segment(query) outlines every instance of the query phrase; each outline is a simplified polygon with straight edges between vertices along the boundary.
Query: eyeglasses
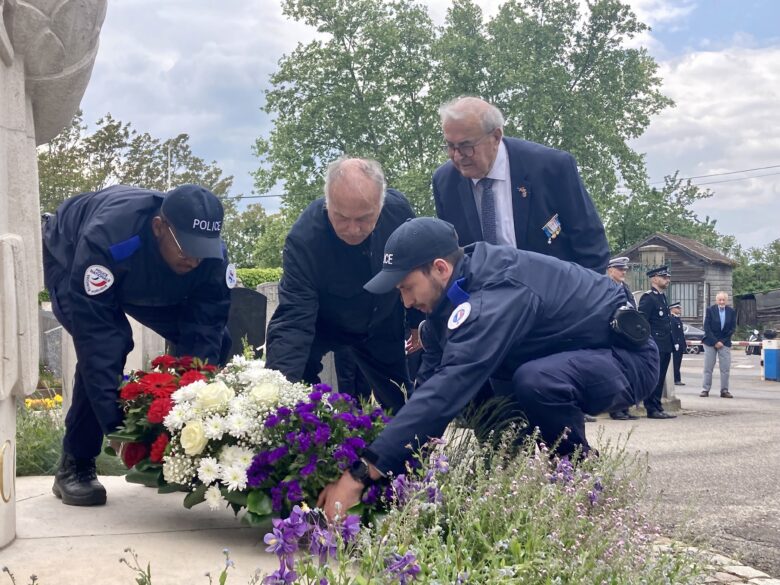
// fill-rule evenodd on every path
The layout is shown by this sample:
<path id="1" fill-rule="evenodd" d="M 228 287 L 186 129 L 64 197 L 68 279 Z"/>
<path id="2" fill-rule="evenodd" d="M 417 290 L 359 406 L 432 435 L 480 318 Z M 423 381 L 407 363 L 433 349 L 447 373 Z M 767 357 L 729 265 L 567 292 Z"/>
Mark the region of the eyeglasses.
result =
<path id="1" fill-rule="evenodd" d="M 174 233 L 170 225 L 168 225 L 168 230 L 172 237 L 178 249 L 178 256 L 182 259 L 186 259 L 188 258 L 186 254 L 185 254 Z"/>
<path id="2" fill-rule="evenodd" d="M 448 154 L 448 156 L 452 156 L 457 151 L 464 157 L 470 157 L 474 155 L 476 146 L 483 142 L 492 135 L 493 131 L 491 131 L 475 142 L 470 144 L 467 143 L 455 145 L 457 144 L 446 143 L 442 145 L 442 150 Z"/>

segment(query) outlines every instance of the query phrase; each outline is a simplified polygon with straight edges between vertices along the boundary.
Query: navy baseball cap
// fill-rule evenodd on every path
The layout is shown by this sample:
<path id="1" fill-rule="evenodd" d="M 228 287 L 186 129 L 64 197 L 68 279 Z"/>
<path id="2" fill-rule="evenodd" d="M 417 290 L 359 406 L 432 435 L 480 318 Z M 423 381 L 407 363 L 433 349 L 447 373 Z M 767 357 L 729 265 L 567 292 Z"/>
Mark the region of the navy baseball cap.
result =
<path id="1" fill-rule="evenodd" d="M 444 258 L 459 248 L 458 238 L 455 228 L 449 223 L 436 218 L 423 217 L 405 220 L 390 236 L 385 245 L 382 270 L 363 286 L 366 290 L 375 294 L 383 294 L 391 291 L 413 270 L 438 258 Z"/>
<path id="2" fill-rule="evenodd" d="M 222 227 L 224 212 L 222 204 L 212 192 L 205 188 L 197 185 L 185 184 L 170 191 L 165 195 L 161 208 L 162 214 L 165 220 L 175 227 L 177 240 L 188 257 L 205 259 L 210 258 L 223 259 L 220 231 Z"/>

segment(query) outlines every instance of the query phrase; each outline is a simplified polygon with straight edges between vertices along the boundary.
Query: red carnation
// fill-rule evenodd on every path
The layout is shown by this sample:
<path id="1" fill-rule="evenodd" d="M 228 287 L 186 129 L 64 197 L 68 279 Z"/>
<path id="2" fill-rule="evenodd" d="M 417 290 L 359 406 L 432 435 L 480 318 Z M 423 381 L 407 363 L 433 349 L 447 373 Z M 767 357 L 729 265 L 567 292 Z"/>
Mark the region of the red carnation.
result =
<path id="1" fill-rule="evenodd" d="M 207 379 L 205 375 L 200 372 L 196 370 L 190 370 L 183 373 L 179 381 L 179 386 L 183 387 L 196 381 L 203 380 Z"/>
<path id="2" fill-rule="evenodd" d="M 217 366 L 209 364 L 204 364 L 201 368 L 202 371 L 207 371 L 205 372 L 213 373 L 217 371 Z"/>
<path id="3" fill-rule="evenodd" d="M 159 435 L 152 445 L 150 453 L 150 461 L 157 463 L 161 463 L 167 446 L 169 442 L 169 437 L 167 433 L 163 433 Z"/>
<path id="4" fill-rule="evenodd" d="M 127 468 L 130 469 L 143 460 L 148 455 L 148 448 L 144 443 L 127 443 L 122 450 L 122 459 Z"/>
<path id="5" fill-rule="evenodd" d="M 161 396 L 152 401 L 147 414 L 147 418 L 149 422 L 154 424 L 161 423 L 171 410 L 173 405 L 171 398 L 167 396 Z"/>
<path id="6" fill-rule="evenodd" d="M 192 366 L 193 361 L 193 357 L 189 356 L 181 356 L 178 361 L 179 367 L 179 368 L 186 369 L 190 369 Z"/>
<path id="7" fill-rule="evenodd" d="M 149 394 L 153 394 L 156 396 L 161 396 L 169 395 L 177 389 L 177 384 L 176 377 L 170 374 L 164 373 L 149 373 L 138 381 L 144 387 L 144 391 Z"/>
<path id="8" fill-rule="evenodd" d="M 155 358 L 152 362 L 152 366 L 155 367 L 161 366 L 166 369 L 176 366 L 178 361 L 175 357 L 165 354 Z"/>
<path id="9" fill-rule="evenodd" d="M 132 400 L 136 398 L 144 393 L 145 389 L 142 385 L 136 382 L 129 382 L 120 389 L 120 397 L 124 400 Z"/>

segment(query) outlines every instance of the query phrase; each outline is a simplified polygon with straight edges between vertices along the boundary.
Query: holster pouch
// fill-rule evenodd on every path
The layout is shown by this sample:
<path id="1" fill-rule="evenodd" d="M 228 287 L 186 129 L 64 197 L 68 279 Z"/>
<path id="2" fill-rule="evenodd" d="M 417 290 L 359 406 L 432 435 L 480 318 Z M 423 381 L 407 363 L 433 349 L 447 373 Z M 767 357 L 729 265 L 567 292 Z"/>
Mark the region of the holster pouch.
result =
<path id="1" fill-rule="evenodd" d="M 611 331 L 614 344 L 625 349 L 637 349 L 641 347 L 646 343 L 650 336 L 650 324 L 643 314 L 629 305 L 625 305 L 616 310 L 610 322 Z"/>

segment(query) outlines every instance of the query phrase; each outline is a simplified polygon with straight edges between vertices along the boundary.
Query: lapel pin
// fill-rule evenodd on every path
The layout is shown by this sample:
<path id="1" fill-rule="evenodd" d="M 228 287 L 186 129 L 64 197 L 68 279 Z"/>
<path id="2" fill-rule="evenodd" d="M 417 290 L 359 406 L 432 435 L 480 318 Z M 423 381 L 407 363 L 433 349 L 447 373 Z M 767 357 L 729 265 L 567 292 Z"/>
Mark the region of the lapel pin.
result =
<path id="1" fill-rule="evenodd" d="M 517 190 L 523 198 L 526 198 L 528 194 L 525 186 L 520 186 L 516 188 L 518 189 Z"/>

